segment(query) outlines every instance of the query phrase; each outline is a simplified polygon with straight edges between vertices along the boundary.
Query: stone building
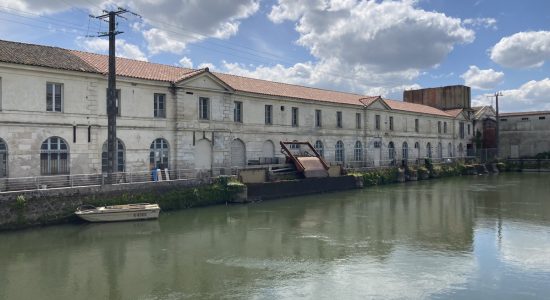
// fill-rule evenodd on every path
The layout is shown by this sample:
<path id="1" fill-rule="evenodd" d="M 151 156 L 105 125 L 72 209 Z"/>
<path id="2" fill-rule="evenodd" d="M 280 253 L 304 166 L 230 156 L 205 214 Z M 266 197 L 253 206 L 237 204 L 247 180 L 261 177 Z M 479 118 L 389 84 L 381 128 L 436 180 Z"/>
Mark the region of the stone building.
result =
<path id="1" fill-rule="evenodd" d="M 428 157 L 438 159 L 465 155 L 466 145 L 471 142 L 472 132 L 469 111 L 459 108 L 445 111 L 430 106 L 348 93 L 306 87 L 212 72 L 208 69 L 190 69 L 121 58 L 117 58 L 117 104 L 118 170 L 128 172 L 147 171 L 153 165 L 176 169 L 209 169 L 246 166 L 251 163 L 272 163 L 280 160 L 279 141 L 310 141 L 328 161 L 349 166 L 381 165 L 393 162 Z M 83 174 L 100 173 L 106 166 L 107 119 L 106 114 L 107 56 L 60 48 L 4 41 L 0 41 L 0 177 L 17 177 L 62 174 Z"/>
<path id="2" fill-rule="evenodd" d="M 500 156 L 506 158 L 532 157 L 539 153 L 550 152 L 550 111 L 534 111 L 530 112 L 523 112 L 503 113 L 499 114 L 500 132 L 499 148 Z"/>

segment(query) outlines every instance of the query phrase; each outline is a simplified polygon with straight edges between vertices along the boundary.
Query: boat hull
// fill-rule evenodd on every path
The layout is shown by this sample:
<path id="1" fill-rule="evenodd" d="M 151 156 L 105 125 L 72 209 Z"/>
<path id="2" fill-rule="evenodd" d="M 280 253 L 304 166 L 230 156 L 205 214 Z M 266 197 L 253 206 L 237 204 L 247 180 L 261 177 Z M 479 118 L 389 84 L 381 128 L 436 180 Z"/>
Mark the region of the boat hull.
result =
<path id="1" fill-rule="evenodd" d="M 157 204 L 149 204 L 141 207 L 123 206 L 119 206 L 101 207 L 93 209 L 89 209 L 75 212 L 76 215 L 85 220 L 91 222 L 110 222 L 125 221 L 138 220 L 155 219 L 159 218 L 160 208 Z"/>

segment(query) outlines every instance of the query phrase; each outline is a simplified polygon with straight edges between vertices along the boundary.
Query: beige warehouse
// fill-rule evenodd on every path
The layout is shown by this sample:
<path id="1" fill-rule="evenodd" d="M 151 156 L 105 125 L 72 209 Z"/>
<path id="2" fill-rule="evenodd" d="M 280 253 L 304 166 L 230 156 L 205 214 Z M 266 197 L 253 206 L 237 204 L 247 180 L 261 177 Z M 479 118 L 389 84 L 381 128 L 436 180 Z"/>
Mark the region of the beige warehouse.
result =
<path id="1" fill-rule="evenodd" d="M 212 72 L 208 69 L 189 69 L 121 58 L 117 58 L 117 88 L 119 92 L 117 124 L 119 171 L 135 172 L 148 170 L 152 164 L 175 169 L 199 169 L 243 167 L 251 163 L 272 163 L 283 156 L 279 152 L 279 141 L 308 141 L 315 145 L 329 162 L 347 165 L 380 165 L 391 161 L 429 157 L 436 159 L 466 155 L 465 150 L 472 136 L 470 113 L 467 109 L 442 110 L 429 106 L 362 95 L 299 86 Z M 106 124 L 107 56 L 53 47 L 0 41 L 0 176 L 18 177 L 60 174 L 88 174 L 102 172 L 103 151 L 107 135 Z"/>

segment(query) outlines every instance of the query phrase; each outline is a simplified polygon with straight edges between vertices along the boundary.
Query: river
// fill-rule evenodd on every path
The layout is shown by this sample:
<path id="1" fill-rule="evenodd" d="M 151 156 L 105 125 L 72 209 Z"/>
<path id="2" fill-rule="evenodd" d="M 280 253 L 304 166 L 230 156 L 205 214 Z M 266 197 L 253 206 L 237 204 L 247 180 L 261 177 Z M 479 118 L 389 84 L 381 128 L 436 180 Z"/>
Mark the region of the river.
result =
<path id="1" fill-rule="evenodd" d="M 470 176 L 384 186 L 351 191 L 269 201 L 245 205 L 219 206 L 161 213 L 160 219 L 154 221 L 101 224 L 71 224 L 0 233 L 0 299 L 297 299 L 377 299 L 429 298 L 478 299 L 538 299 L 550 296 L 550 174 L 502 174 L 490 176 Z"/>

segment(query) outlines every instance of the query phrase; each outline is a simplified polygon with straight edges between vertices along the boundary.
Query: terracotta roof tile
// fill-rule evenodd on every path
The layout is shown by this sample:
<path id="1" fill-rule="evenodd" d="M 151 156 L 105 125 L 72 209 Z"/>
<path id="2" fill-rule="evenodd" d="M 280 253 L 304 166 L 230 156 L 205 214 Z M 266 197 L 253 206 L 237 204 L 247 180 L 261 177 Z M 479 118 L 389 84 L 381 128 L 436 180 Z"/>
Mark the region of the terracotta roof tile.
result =
<path id="1" fill-rule="evenodd" d="M 456 117 L 461 113 L 463 112 L 463 109 L 461 108 L 457 109 L 453 109 L 445 110 L 446 113 L 454 117 Z"/>
<path id="2" fill-rule="evenodd" d="M 233 88 L 238 91 L 254 93 L 266 95 L 287 97 L 336 103 L 358 105 L 362 105 L 358 100 L 366 96 L 356 94 L 340 92 L 308 87 L 276 82 L 233 75 L 214 72 L 213 74 Z"/>
<path id="3" fill-rule="evenodd" d="M 122 76 L 150 80 L 173 82 L 189 73 L 195 72 L 197 70 L 173 66 L 159 64 L 136 60 L 117 57 L 116 60 L 116 67 L 117 75 Z M 104 55 L 72 50 L 68 50 L 68 51 L 94 67 L 101 73 L 106 74 L 108 73 L 108 56 Z"/>
<path id="4" fill-rule="evenodd" d="M 443 116 L 448 117 L 452 116 L 444 111 L 443 111 L 433 107 L 420 104 L 413 103 L 387 99 L 383 99 L 388 105 L 391 109 L 396 110 L 412 112 L 427 114 Z"/>

